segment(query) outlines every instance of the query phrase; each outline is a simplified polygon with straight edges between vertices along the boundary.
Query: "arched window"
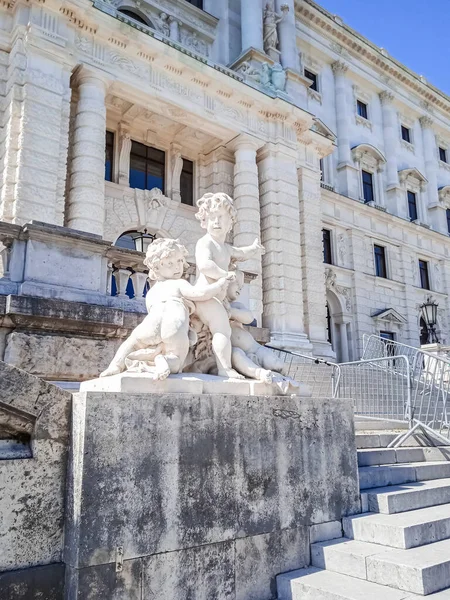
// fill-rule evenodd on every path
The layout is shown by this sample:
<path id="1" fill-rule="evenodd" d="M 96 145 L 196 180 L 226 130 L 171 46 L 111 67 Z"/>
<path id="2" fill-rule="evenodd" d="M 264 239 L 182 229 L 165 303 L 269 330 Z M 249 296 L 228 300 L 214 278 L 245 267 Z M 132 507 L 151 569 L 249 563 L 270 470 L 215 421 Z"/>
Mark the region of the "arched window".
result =
<path id="1" fill-rule="evenodd" d="M 118 12 L 126 16 L 131 18 L 136 21 L 144 25 L 149 26 L 149 23 L 142 17 L 138 14 L 131 10 L 125 9 L 118 9 Z"/>
<path id="2" fill-rule="evenodd" d="M 424 319 L 421 316 L 420 321 L 420 346 L 428 344 L 428 329 Z"/>
<path id="3" fill-rule="evenodd" d="M 114 245 L 118 247 L 130 250 L 134 250 L 145 253 L 149 245 L 156 239 L 156 235 L 147 233 L 145 229 L 144 232 L 130 231 L 123 234 L 119 237 Z M 145 296 L 149 288 L 148 281 L 141 293 L 135 293 L 133 282 L 131 276 L 133 273 L 132 269 L 129 269 L 130 273 L 130 277 L 128 280 L 126 290 L 126 295 L 130 298 Z M 111 284 L 111 296 L 117 296 L 117 287 L 113 269 Z"/>

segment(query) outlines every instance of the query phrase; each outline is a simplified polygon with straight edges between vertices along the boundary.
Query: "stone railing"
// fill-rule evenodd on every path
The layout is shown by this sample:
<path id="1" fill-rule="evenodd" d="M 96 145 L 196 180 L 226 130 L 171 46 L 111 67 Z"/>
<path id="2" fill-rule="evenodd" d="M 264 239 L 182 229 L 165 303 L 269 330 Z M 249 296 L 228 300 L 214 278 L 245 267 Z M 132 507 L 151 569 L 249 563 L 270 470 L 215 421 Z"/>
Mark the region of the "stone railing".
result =
<path id="1" fill-rule="evenodd" d="M 0 295 L 35 296 L 45 298 L 74 301 L 120 308 L 136 312 L 145 311 L 143 294 L 147 281 L 147 272 L 143 263 L 144 253 L 117 247 L 95 235 L 39 222 L 32 222 L 21 227 L 0 221 Z M 133 293 L 126 293 L 129 280 L 131 280 Z M 115 295 L 111 296 L 112 288 L 112 276 L 115 282 Z"/>
<path id="2" fill-rule="evenodd" d="M 123 13 L 104 0 L 95 0 L 94 6 L 131 26 L 172 45 L 183 47 L 189 51 L 206 59 L 210 58 L 212 54 L 212 48 L 217 32 L 218 19 L 204 11 L 183 0 L 139 0 L 141 1 L 131 0 L 127 4 L 127 10 L 137 13 L 146 24 Z"/>

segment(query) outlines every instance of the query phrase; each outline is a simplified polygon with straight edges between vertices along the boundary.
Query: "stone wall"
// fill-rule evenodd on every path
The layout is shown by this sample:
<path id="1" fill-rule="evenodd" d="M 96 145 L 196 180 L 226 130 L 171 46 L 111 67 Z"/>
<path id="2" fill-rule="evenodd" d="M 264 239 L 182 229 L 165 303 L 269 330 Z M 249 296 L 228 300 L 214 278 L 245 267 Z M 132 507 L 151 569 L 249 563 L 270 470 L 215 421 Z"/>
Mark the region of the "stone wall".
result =
<path id="1" fill-rule="evenodd" d="M 69 569 L 70 598 L 96 599 L 101 597 L 151 600 L 157 598 L 184 599 L 188 597 L 249 600 L 267 600 L 275 598 L 275 574 L 309 565 L 310 528 L 319 524 L 339 521 L 342 516 L 360 511 L 352 407 L 351 402 L 298 398 L 168 395 L 142 395 L 81 393 L 74 396 L 73 447 L 69 493 L 65 559 Z"/>
<path id="2" fill-rule="evenodd" d="M 0 597 L 15 600 L 21 598 L 33 598 L 60 599 L 64 578 L 62 562 L 66 474 L 71 398 L 70 394 L 23 371 L 0 362 L 0 435 L 2 458 L 0 462 L 0 512 L 2 519 L 0 534 Z M 25 446 L 29 452 L 23 452 Z"/>

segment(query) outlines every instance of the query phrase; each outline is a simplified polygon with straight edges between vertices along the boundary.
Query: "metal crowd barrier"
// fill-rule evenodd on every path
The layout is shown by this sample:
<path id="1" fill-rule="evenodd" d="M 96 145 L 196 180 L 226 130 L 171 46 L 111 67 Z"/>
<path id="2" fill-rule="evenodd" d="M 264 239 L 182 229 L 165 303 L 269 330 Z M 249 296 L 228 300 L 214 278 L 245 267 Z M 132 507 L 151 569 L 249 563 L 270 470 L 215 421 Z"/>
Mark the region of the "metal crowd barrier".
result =
<path id="1" fill-rule="evenodd" d="M 339 385 L 340 371 L 340 366 L 322 359 L 316 358 L 299 353 L 281 350 L 267 345 L 284 363 L 283 374 L 295 380 L 306 384 L 310 386 L 313 397 L 321 397 L 336 398 Z"/>

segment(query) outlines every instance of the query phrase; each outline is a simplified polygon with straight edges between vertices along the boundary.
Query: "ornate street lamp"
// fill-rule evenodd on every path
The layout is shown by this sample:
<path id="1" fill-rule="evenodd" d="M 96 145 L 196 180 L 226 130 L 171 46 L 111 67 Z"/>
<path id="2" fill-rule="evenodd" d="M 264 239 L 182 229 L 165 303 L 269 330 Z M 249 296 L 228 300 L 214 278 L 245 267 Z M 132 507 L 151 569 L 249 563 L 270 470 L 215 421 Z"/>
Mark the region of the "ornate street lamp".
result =
<path id="1" fill-rule="evenodd" d="M 137 251 L 141 252 L 146 253 L 148 246 L 156 239 L 156 235 L 148 234 L 146 229 L 142 232 L 138 232 L 130 234 L 133 239 L 134 244 Z"/>
<path id="2" fill-rule="evenodd" d="M 436 332 L 438 303 L 433 300 L 431 296 L 428 296 L 426 301 L 421 306 L 420 304 L 421 314 L 427 328 L 428 334 L 428 343 L 439 343 Z"/>

